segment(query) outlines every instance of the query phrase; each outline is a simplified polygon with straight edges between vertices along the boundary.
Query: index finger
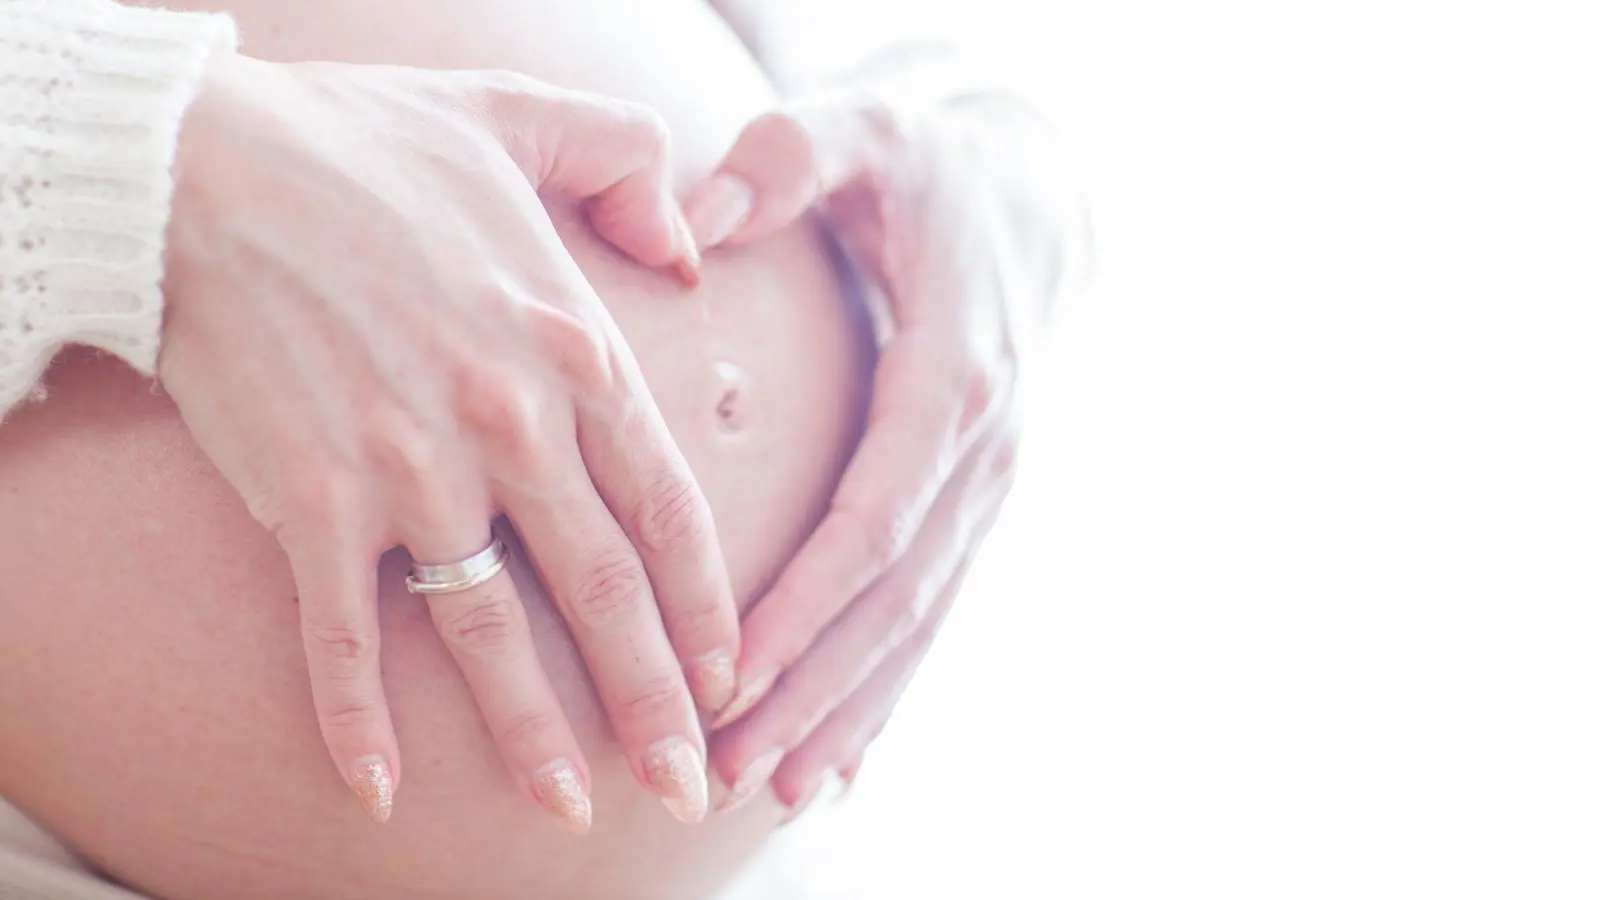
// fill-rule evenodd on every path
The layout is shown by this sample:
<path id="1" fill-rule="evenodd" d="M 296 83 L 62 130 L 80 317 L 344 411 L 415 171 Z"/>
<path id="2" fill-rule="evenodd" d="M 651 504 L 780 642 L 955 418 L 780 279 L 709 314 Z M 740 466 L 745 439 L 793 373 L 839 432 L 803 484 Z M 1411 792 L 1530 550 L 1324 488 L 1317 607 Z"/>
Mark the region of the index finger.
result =
<path id="1" fill-rule="evenodd" d="M 679 263 L 687 281 L 698 272 L 699 254 L 672 190 L 669 131 L 661 115 L 644 105 L 557 87 L 509 73 L 494 73 L 503 79 L 496 125 L 509 150 L 534 187 L 587 201 L 586 210 L 594 229 L 617 248 L 648 267 Z"/>
<path id="2" fill-rule="evenodd" d="M 695 240 L 702 248 L 755 241 L 791 223 L 814 205 L 883 169 L 890 136 L 905 126 L 889 106 L 860 97 L 824 96 L 760 116 L 746 125 L 713 174 L 691 191 L 683 206 Z"/>
<path id="3" fill-rule="evenodd" d="M 866 433 L 842 478 L 828 513 L 769 590 L 744 618 L 743 650 L 738 669 L 740 692 L 714 723 L 718 728 L 738 718 L 766 693 L 779 673 L 793 663 L 841 611 L 902 555 L 956 466 L 963 450 L 961 435 L 962 404 L 956 390 L 935 387 L 944 379 L 939 355 L 904 332 L 886 346 L 875 377 Z"/>

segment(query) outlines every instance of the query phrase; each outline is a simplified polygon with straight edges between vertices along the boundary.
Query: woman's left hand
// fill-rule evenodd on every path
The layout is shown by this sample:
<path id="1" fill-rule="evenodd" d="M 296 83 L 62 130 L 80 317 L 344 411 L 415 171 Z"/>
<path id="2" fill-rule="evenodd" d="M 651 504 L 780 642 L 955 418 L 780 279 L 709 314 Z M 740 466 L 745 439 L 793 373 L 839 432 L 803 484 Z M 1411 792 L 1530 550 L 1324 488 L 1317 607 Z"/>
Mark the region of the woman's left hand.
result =
<path id="1" fill-rule="evenodd" d="M 819 527 L 744 620 L 739 694 L 717 721 L 710 761 L 730 791 L 722 809 L 741 803 L 770 781 L 779 800 L 797 809 L 814 795 L 829 770 L 852 777 L 867 744 L 878 734 L 950 606 L 973 554 L 993 523 L 1013 480 L 1017 427 L 1015 396 L 1020 352 L 1060 285 L 1067 211 L 1034 180 L 1023 188 L 1012 143 L 967 122 L 903 115 L 877 100 L 841 96 L 763 116 L 747 126 L 715 173 L 690 193 L 684 209 L 701 248 L 753 241 L 817 209 L 884 296 L 887 315 L 865 434 Z"/>

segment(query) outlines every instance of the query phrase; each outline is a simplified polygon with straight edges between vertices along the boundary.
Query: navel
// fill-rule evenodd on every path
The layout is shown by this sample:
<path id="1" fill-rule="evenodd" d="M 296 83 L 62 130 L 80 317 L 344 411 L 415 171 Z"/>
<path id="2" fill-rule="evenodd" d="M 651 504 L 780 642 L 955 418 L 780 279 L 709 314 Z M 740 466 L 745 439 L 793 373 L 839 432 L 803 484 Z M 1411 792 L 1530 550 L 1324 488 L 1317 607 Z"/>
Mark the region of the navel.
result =
<path id="1" fill-rule="evenodd" d="M 742 369 L 730 362 L 720 361 L 714 364 L 716 391 L 715 416 L 718 429 L 727 434 L 739 433 L 746 427 L 749 414 L 748 407 L 749 379 Z"/>

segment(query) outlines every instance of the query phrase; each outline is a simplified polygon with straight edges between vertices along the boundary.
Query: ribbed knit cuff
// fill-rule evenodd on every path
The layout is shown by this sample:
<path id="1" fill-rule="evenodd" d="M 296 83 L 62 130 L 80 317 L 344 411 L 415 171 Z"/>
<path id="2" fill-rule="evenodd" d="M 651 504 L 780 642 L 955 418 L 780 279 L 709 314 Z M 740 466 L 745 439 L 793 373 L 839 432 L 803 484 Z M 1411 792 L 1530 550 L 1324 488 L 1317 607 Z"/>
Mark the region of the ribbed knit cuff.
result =
<path id="1" fill-rule="evenodd" d="M 213 53 L 233 51 L 237 34 L 228 16 L 136 8 L 101 0 L 6 0 L 0 3 L 0 414 L 32 390 L 50 359 L 65 343 L 88 344 L 115 353 L 146 375 L 154 372 L 160 340 L 162 259 L 173 190 L 172 168 L 181 121 Z"/>

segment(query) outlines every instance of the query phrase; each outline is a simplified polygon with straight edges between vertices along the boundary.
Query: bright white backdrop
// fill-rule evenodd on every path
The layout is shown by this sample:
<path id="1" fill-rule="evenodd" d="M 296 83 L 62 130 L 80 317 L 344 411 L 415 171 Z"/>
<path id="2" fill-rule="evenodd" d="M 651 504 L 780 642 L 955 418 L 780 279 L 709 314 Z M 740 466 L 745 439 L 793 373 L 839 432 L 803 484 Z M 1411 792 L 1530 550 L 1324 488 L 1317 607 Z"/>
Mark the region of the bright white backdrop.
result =
<path id="1" fill-rule="evenodd" d="M 813 856 L 807 867 L 875 898 L 1593 898 L 1600 895 L 1600 33 L 1593 4 L 1369 2 L 990 2 L 917 4 L 919 20 L 949 18 L 1028 85 L 1072 139 L 1095 223 L 1097 282 L 1067 309 L 1035 402 L 1015 500 L 973 571 L 966 594 L 844 810 L 793 839 L 856 844 L 855 864 Z"/>

